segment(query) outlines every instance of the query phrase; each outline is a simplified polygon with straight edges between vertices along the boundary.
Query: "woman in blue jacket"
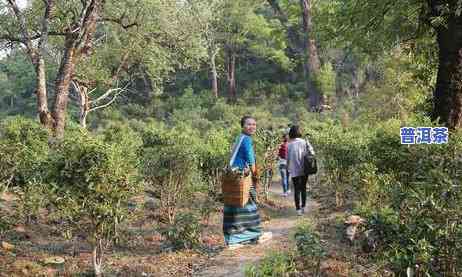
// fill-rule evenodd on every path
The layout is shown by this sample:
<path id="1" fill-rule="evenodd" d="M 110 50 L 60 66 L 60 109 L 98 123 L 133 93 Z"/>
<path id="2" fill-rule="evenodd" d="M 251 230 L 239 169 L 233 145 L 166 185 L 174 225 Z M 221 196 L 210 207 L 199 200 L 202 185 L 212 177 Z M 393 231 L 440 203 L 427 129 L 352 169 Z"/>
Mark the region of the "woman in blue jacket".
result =
<path id="1" fill-rule="evenodd" d="M 248 203 L 242 208 L 225 205 L 224 210 L 223 228 L 225 243 L 231 249 L 238 248 L 246 244 L 251 243 L 263 242 L 271 238 L 271 233 L 267 232 L 263 233 L 260 225 L 261 221 L 256 203 L 256 186 L 257 176 L 255 160 L 255 153 L 253 147 L 253 141 L 251 136 L 255 134 L 256 128 L 256 120 L 252 117 L 248 116 L 244 116 L 241 120 L 242 131 L 235 141 L 231 162 L 231 167 L 237 167 L 241 170 L 251 170 L 253 185 L 250 192 Z"/>

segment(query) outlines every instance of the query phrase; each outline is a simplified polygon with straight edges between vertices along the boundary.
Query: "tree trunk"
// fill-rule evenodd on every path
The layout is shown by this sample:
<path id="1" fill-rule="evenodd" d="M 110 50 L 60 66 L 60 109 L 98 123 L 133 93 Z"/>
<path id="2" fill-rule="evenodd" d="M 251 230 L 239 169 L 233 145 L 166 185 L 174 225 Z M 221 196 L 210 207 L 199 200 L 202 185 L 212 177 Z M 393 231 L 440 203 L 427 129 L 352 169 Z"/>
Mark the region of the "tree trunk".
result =
<path id="1" fill-rule="evenodd" d="M 228 58 L 228 63 L 227 67 L 228 67 L 227 73 L 228 89 L 228 93 L 229 97 L 233 100 L 237 100 L 236 89 L 235 70 L 235 66 L 236 56 L 233 50 L 228 50 L 228 55 L 227 60 Z"/>
<path id="2" fill-rule="evenodd" d="M 304 63 L 304 70 L 306 81 L 306 87 L 308 91 L 309 97 L 310 109 L 314 110 L 318 110 L 320 105 L 321 99 L 321 93 L 318 88 L 316 84 L 316 77 L 320 70 L 320 62 L 317 50 L 316 42 L 313 36 L 313 26 L 311 12 L 311 0 L 300 0 L 300 4 L 302 9 L 303 28 L 304 38 L 304 50 L 305 54 Z"/>
<path id="3" fill-rule="evenodd" d="M 43 58 L 39 57 L 35 64 L 36 78 L 36 87 L 37 105 L 37 109 L 41 124 L 45 126 L 46 128 L 51 129 L 53 125 L 53 119 L 49 111 L 48 106 L 47 92 L 46 83 L 46 79 L 45 64 Z"/>
<path id="4" fill-rule="evenodd" d="M 72 76 L 74 74 L 75 64 L 75 53 L 76 55 L 75 41 L 72 35 L 68 35 L 66 38 L 64 54 L 62 58 L 61 63 L 56 80 L 56 92 L 55 90 L 56 95 L 53 112 L 54 124 L 53 129 L 55 137 L 60 138 L 64 137 L 64 132 L 67 108 L 69 93 L 69 87 Z"/>
<path id="5" fill-rule="evenodd" d="M 96 238 L 93 247 L 92 255 L 94 272 L 95 276 L 98 277 L 102 276 L 103 251 L 102 239 L 100 238 Z"/>
<path id="6" fill-rule="evenodd" d="M 152 99 L 154 94 L 154 90 L 152 81 L 150 76 L 146 68 L 143 67 L 142 75 L 143 87 L 144 96 L 148 104 Z"/>
<path id="7" fill-rule="evenodd" d="M 216 56 L 218 53 L 218 49 L 215 49 L 210 55 L 211 76 L 212 88 L 213 97 L 218 98 L 218 77 L 216 65 Z"/>
<path id="8" fill-rule="evenodd" d="M 442 26 L 437 29 L 437 40 L 439 47 L 439 65 L 436 86 L 434 93 L 434 104 L 432 116 L 432 120 L 437 120 L 451 129 L 461 128 L 462 124 L 462 16 L 450 15 L 447 22 L 447 27 Z"/>

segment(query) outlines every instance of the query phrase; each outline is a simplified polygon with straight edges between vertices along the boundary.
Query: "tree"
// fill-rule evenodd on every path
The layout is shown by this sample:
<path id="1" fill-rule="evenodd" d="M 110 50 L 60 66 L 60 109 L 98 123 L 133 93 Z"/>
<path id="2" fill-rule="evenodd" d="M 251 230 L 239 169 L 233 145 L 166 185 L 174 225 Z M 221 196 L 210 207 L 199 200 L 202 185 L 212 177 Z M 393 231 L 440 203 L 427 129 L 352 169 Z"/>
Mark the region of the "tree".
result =
<path id="1" fill-rule="evenodd" d="M 51 201 L 57 208 L 56 212 L 63 220 L 63 227 L 70 227 L 70 231 L 84 232 L 92 248 L 92 259 L 95 276 L 102 276 L 105 249 L 118 235 L 117 229 L 122 221 L 127 220 L 130 213 L 128 206 L 130 199 L 140 192 L 140 183 L 136 181 L 137 174 L 136 165 L 137 158 L 134 154 L 137 150 L 136 137 L 124 137 L 122 133 L 116 138 L 119 142 L 113 143 L 108 143 L 84 133 L 78 133 L 74 136 L 67 136 L 59 143 L 50 159 L 50 165 L 52 169 L 48 182 L 52 187 L 52 197 Z M 131 144 L 125 144 L 127 140 Z"/>
<path id="2" fill-rule="evenodd" d="M 284 27 L 286 31 L 290 49 L 289 54 L 301 60 L 305 82 L 306 91 L 309 98 L 309 105 L 311 110 L 319 110 L 323 98 L 322 91 L 317 85 L 316 79 L 320 72 L 321 65 L 315 33 L 313 12 L 314 14 L 313 0 L 299 0 L 297 8 L 289 1 L 266 0 L 272 8 L 275 15 Z M 294 17 L 300 19 L 301 17 L 301 24 L 294 22 Z"/>
<path id="3" fill-rule="evenodd" d="M 34 106 L 34 101 L 33 94 L 34 90 L 35 74 L 34 70 L 30 66 L 30 62 L 27 56 L 20 51 L 12 51 L 0 61 L 0 105 L 1 113 L 5 115 L 19 114 L 30 115 L 35 115 L 35 113 L 29 109 Z"/>
<path id="4" fill-rule="evenodd" d="M 3 12 L 1 20 L 4 30 L 0 35 L 0 40 L 12 43 L 18 43 L 26 48 L 27 53 L 35 69 L 36 77 L 37 108 L 41 123 L 52 130 L 56 137 L 63 137 L 68 98 L 69 85 L 77 62 L 82 55 L 86 55 L 90 50 L 96 27 L 97 21 L 102 11 L 104 2 L 102 0 L 68 1 L 64 4 L 51 0 L 33 2 L 26 10 L 21 10 L 15 0 L 7 0 L 8 12 Z M 55 81 L 55 94 L 53 106 L 51 113 L 48 107 L 48 98 L 47 94 L 45 64 L 46 49 L 50 36 L 59 36 L 62 48 L 60 63 Z M 6 7 L 1 7 L 3 11 Z M 40 13 L 44 14 L 38 17 Z"/>
<path id="5" fill-rule="evenodd" d="M 315 38 L 313 32 L 312 5 L 312 0 L 300 0 L 300 4 L 302 11 L 302 24 L 303 30 L 304 52 L 305 54 L 304 69 L 307 86 L 307 90 L 309 94 L 310 104 L 310 108 L 313 110 L 317 110 L 321 103 L 322 96 L 321 92 L 319 88 L 316 84 L 316 77 L 320 74 L 321 65 L 319 57 Z"/>
<path id="6" fill-rule="evenodd" d="M 123 87 L 118 87 L 107 89 L 101 96 L 91 99 L 91 94 L 97 90 L 97 87 L 91 90 L 84 84 L 78 83 L 80 82 L 75 80 L 71 82 L 76 95 L 76 96 L 70 96 L 78 103 L 79 109 L 79 123 L 82 128 L 87 128 L 87 118 L 89 113 L 107 107 L 113 103 L 121 93 L 127 91 L 128 84 Z"/>
<path id="7" fill-rule="evenodd" d="M 434 58 L 437 62 L 437 77 L 435 88 L 433 92 L 433 105 L 432 118 L 452 129 L 460 128 L 462 124 L 462 17 L 462 2 L 454 0 L 402 1 L 377 1 L 355 0 L 342 1 L 330 0 L 331 8 L 336 10 L 336 16 L 332 17 L 335 27 L 334 34 L 342 40 L 353 42 L 365 52 L 376 55 L 399 44 L 406 46 L 408 50 L 417 54 L 424 44 L 430 46 L 427 42 L 428 38 L 432 38 L 432 43 L 438 45 L 439 53 Z"/>
<path id="8" fill-rule="evenodd" d="M 199 33 L 193 23 L 191 6 L 186 2 L 174 2 L 165 0 L 153 1 L 147 0 L 107 2 L 103 0 L 68 1 L 62 2 L 53 0 L 35 1 L 24 9 L 20 9 L 15 0 L 8 0 L 8 4 L 1 8 L 0 23 L 4 30 L 0 31 L 0 43 L 6 46 L 24 46 L 27 53 L 35 69 L 38 111 L 42 124 L 53 130 L 56 137 L 63 137 L 71 80 L 77 77 L 84 66 L 91 66 L 85 71 L 108 72 L 118 64 L 130 66 L 132 71 L 127 72 L 134 76 L 141 72 L 147 75 L 155 82 L 161 80 L 177 68 L 183 68 L 197 65 L 205 55 Z M 54 53 L 58 58 L 58 67 L 55 81 L 53 102 L 51 112 L 48 106 L 48 93 L 46 85 L 47 77 L 45 70 L 46 56 Z M 85 77 L 81 84 L 89 82 L 92 86 L 105 77 L 107 82 L 112 80 L 112 74 L 99 74 L 92 79 Z M 96 59 L 108 61 L 109 68 L 88 62 Z M 103 48 L 110 51 L 103 51 L 102 56 L 98 56 Z M 94 54 L 99 57 L 93 59 Z"/>
<path id="9" fill-rule="evenodd" d="M 224 2 L 223 0 L 205 0 L 201 1 L 193 2 L 194 12 L 197 21 L 204 38 L 207 50 L 208 58 L 208 64 L 210 68 L 210 77 L 212 93 L 215 98 L 218 98 L 219 94 L 218 82 L 218 78 L 217 57 L 222 47 L 221 43 L 219 30 L 220 26 L 220 21 L 223 20 Z"/>
<path id="10" fill-rule="evenodd" d="M 436 40 L 439 47 L 439 57 L 438 55 L 439 64 L 436 87 L 434 93 L 434 106 L 432 115 L 433 119 L 438 119 L 452 129 L 462 127 L 462 14 L 462 1 L 448 1 L 434 0 L 429 3 L 430 7 L 429 16 L 430 21 L 433 17 L 433 24 L 436 35 Z M 434 22 L 439 18 L 445 22 L 440 23 Z"/>
<path id="11" fill-rule="evenodd" d="M 237 99 L 236 86 L 237 77 L 236 74 L 236 66 L 239 58 L 246 58 L 245 55 L 248 54 L 271 61 L 281 66 L 285 69 L 289 69 L 293 66 L 291 61 L 285 53 L 287 46 L 282 30 L 283 28 L 280 23 L 265 17 L 265 1 L 243 1 L 242 0 L 225 2 L 223 14 L 223 19 L 219 31 L 221 34 L 224 56 L 228 87 L 228 96 L 232 99 Z"/>

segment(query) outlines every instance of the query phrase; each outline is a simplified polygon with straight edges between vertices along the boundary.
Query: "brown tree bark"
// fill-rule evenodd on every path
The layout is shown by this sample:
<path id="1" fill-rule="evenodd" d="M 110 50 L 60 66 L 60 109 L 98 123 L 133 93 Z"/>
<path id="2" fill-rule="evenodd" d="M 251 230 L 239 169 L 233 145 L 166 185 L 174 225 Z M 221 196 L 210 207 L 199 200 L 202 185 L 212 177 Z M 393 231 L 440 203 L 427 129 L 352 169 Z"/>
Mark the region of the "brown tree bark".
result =
<path id="1" fill-rule="evenodd" d="M 83 17 L 77 25 L 80 31 L 76 34 L 70 31 L 65 37 L 64 52 L 55 82 L 55 100 L 52 114 L 54 119 L 53 130 L 55 137 L 60 138 L 64 137 L 64 132 L 66 117 L 67 106 L 69 98 L 69 89 L 72 78 L 74 74 L 75 66 L 79 58 L 83 55 L 89 55 L 92 47 L 92 41 L 96 28 L 98 14 L 102 8 L 105 0 L 90 0 L 84 3 L 83 13 Z"/>
<path id="2" fill-rule="evenodd" d="M 436 29 L 437 33 L 437 40 L 439 48 L 439 63 L 436 86 L 434 93 L 434 103 L 432 117 L 433 120 L 437 120 L 451 129 L 462 128 L 462 16 L 458 16 L 452 14 L 447 17 L 447 26 L 441 26 Z"/>
<path id="3" fill-rule="evenodd" d="M 228 93 L 229 97 L 233 100 L 237 100 L 236 88 L 235 69 L 236 55 L 232 49 L 228 49 L 227 60 L 228 60 L 227 65 L 227 75 L 228 89 Z"/>
<path id="4" fill-rule="evenodd" d="M 10 7 L 18 21 L 20 28 L 21 34 L 20 38 L 9 36 L 5 37 L 11 41 L 18 42 L 24 44 L 31 61 L 34 66 L 36 74 L 37 109 L 40 120 L 43 125 L 51 129 L 56 137 L 61 138 L 64 134 L 64 130 L 70 83 L 78 57 L 89 54 L 92 46 L 92 40 L 96 29 L 97 19 L 98 15 L 104 4 L 105 0 L 82 0 L 82 8 L 80 17 L 75 19 L 69 27 L 61 32 L 52 32 L 65 37 L 64 53 L 61 60 L 59 70 L 55 82 L 55 98 L 52 114 L 48 108 L 48 103 L 46 83 L 45 61 L 44 59 L 45 53 L 44 49 L 48 41 L 48 36 L 52 33 L 48 30 L 54 6 L 54 0 L 44 0 L 45 8 L 45 12 L 41 22 L 41 26 L 39 34 L 34 34 L 35 39 L 39 38 L 39 43 L 35 46 L 28 30 L 25 17 L 19 8 L 15 0 L 7 0 Z"/>
<path id="5" fill-rule="evenodd" d="M 62 138 L 64 134 L 64 130 L 65 124 L 67 107 L 69 95 L 69 88 L 72 76 L 74 73 L 76 58 L 76 43 L 74 38 L 69 34 L 66 38 L 65 47 L 64 53 L 56 79 L 55 86 L 55 91 L 56 95 L 53 110 L 54 125 L 53 126 L 54 135 L 58 138 Z"/>
<path id="6" fill-rule="evenodd" d="M 317 87 L 315 79 L 320 70 L 320 61 L 317 50 L 316 42 L 313 35 L 313 28 L 312 15 L 311 0 L 300 0 L 300 4 L 302 11 L 302 15 L 304 39 L 304 52 L 305 56 L 304 63 L 304 70 L 306 81 L 306 86 L 308 93 L 309 99 L 310 109 L 314 110 L 318 110 L 321 103 L 322 94 L 318 87 Z"/>
<path id="7" fill-rule="evenodd" d="M 41 124 L 47 128 L 51 129 L 54 121 L 48 108 L 48 101 L 46 83 L 45 63 L 41 56 L 36 62 L 35 66 L 36 76 L 36 82 L 35 80 L 36 85 L 37 107 L 38 114 Z"/>
<path id="8" fill-rule="evenodd" d="M 54 0 L 48 0 L 44 2 L 46 5 L 44 15 L 41 24 L 41 36 L 36 48 L 33 44 L 31 37 L 26 24 L 26 20 L 15 0 L 8 0 L 9 7 L 11 8 L 19 23 L 22 39 L 9 38 L 13 41 L 17 41 L 22 43 L 26 46 L 26 50 L 36 73 L 36 85 L 37 109 L 40 121 L 46 127 L 51 128 L 53 124 L 53 119 L 48 108 L 48 102 L 46 82 L 46 76 L 44 56 L 44 48 L 48 41 L 49 22 L 54 5 Z"/>

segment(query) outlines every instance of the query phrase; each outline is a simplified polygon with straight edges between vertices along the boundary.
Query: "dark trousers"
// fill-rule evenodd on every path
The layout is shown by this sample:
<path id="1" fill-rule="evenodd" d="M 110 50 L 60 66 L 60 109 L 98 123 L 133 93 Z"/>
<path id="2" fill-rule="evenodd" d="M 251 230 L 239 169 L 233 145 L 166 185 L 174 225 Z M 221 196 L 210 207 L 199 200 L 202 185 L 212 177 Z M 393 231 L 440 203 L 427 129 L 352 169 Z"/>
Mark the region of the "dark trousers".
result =
<path id="1" fill-rule="evenodd" d="M 294 189 L 294 196 L 296 209 L 299 210 L 300 208 L 304 208 L 306 204 L 307 192 L 306 183 L 307 185 L 308 176 L 298 176 L 292 178 Z M 300 203 L 300 197 L 301 199 L 301 206 Z"/>

